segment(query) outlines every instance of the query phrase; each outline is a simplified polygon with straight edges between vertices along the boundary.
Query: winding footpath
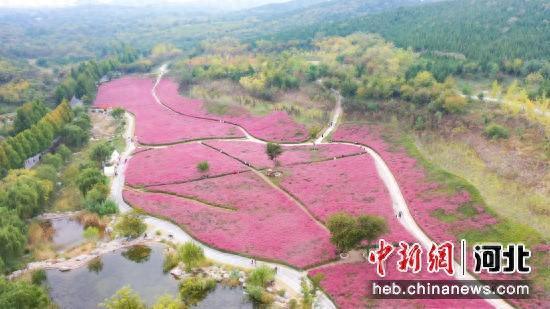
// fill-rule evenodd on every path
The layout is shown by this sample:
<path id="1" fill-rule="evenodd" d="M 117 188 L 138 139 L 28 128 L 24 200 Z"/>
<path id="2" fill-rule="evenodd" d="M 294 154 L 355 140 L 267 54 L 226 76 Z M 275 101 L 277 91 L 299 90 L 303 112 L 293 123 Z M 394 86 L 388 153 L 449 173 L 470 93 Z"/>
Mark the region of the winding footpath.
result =
<path id="1" fill-rule="evenodd" d="M 314 144 L 342 144 L 360 147 L 367 152 L 374 160 L 377 171 L 388 191 L 392 201 L 392 206 L 395 213 L 402 212 L 400 222 L 419 242 L 423 246 L 429 250 L 433 242 L 418 225 L 411 214 L 397 182 L 390 170 L 380 155 L 366 145 L 343 142 L 323 142 L 336 128 L 342 113 L 342 99 L 340 94 L 333 90 L 337 97 L 336 105 L 329 125 L 315 141 Z M 253 268 L 249 258 L 216 250 L 195 240 L 188 234 L 175 224 L 150 216 L 145 216 L 145 221 L 152 232 L 160 231 L 165 235 L 172 235 L 173 241 L 180 242 L 192 241 L 203 248 L 206 256 L 210 259 L 226 264 L 247 269 Z M 121 157 L 120 163 L 117 168 L 117 173 L 112 182 L 111 196 L 117 203 L 121 212 L 126 212 L 132 209 L 123 199 L 122 194 L 124 188 L 126 163 L 136 147 L 133 141 L 133 132 L 135 125 L 135 120 L 130 114 L 126 113 L 127 127 L 123 137 L 127 140 L 127 146 Z M 277 279 L 295 291 L 299 293 L 301 279 L 307 276 L 307 271 L 300 271 L 287 266 L 275 263 L 258 261 L 258 264 L 278 268 Z M 151 92 L 156 102 L 169 110 L 174 111 L 160 101 L 156 93 L 156 89 L 163 76 L 167 71 L 167 64 L 160 67 L 156 82 Z M 336 308 L 335 304 L 323 293 L 319 294 L 314 308 Z M 501 299 L 487 299 L 486 301 L 496 308 L 513 308 Z M 247 140 L 265 145 L 266 141 L 255 138 L 241 126 L 234 124 L 242 130 Z M 473 276 L 466 272 L 463 276 L 458 270 L 454 277 L 459 280 L 476 280 Z M 288 146 L 296 146 L 313 145 L 310 143 L 280 143 Z M 455 261 L 455 269 L 460 270 L 461 266 Z M 220 120 L 198 117 L 194 117 L 214 121 Z"/>

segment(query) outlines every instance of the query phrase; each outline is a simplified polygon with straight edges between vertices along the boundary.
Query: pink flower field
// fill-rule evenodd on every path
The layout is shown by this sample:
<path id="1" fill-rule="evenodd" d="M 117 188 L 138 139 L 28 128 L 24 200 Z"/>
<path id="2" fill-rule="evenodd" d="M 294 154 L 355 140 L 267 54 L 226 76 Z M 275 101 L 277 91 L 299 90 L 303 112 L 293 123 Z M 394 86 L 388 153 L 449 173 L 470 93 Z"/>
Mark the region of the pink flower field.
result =
<path id="1" fill-rule="evenodd" d="M 241 126 L 246 129 L 249 133 L 257 138 L 264 140 L 278 142 L 301 142 L 309 139 L 305 126 L 297 123 L 285 112 L 277 111 L 264 116 L 256 116 L 249 113 L 244 109 L 235 115 L 219 115 L 209 114 L 207 110 L 203 107 L 203 102 L 199 100 L 189 99 L 182 97 L 178 92 L 178 87 L 177 83 L 169 79 L 164 79 L 159 84 L 157 88 L 158 95 L 161 101 L 172 109 L 184 115 L 213 119 L 218 119 Z"/>
<path id="2" fill-rule="evenodd" d="M 361 149 L 355 146 L 339 144 L 316 145 L 316 150 L 313 150 L 312 145 L 304 146 L 282 146 L 283 152 L 277 159 L 280 165 L 285 166 L 296 164 L 327 160 L 336 157 L 349 156 L 364 153 Z M 222 141 L 214 140 L 203 143 L 214 148 L 222 150 L 229 155 L 239 159 L 250 164 L 256 168 L 261 169 L 274 167 L 274 162 L 270 160 L 266 153 L 266 146 L 261 144 L 248 141 Z"/>
<path id="3" fill-rule="evenodd" d="M 140 143 L 152 145 L 166 144 L 203 138 L 235 138 L 244 136 L 240 129 L 232 125 L 182 116 L 157 103 L 154 99 L 151 92 L 153 81 L 147 78 L 133 77 L 126 77 L 106 83 L 100 86 L 94 103 L 94 107 L 105 108 L 121 107 L 136 116 L 136 130 L 135 135 Z"/>
<path id="4" fill-rule="evenodd" d="M 165 217 L 181 225 L 199 240 L 216 248 L 259 258 L 278 261 L 302 268 L 330 260 L 335 257 L 335 249 L 330 242 L 328 231 L 314 221 L 297 205 L 282 193 L 274 189 L 252 172 L 237 174 L 187 183 L 149 187 L 150 193 L 138 192 L 126 190 L 123 197 L 131 204 L 157 216 Z"/>
<path id="5" fill-rule="evenodd" d="M 457 243 L 453 232 L 458 232 L 468 229 L 479 229 L 497 223 L 497 220 L 478 206 L 474 206 L 478 214 L 466 219 L 453 222 L 445 222 L 433 216 L 434 210 L 441 210 L 447 213 L 456 213 L 460 206 L 470 201 L 469 194 L 465 191 L 454 194 L 449 194 L 440 189 L 440 185 L 429 180 L 422 166 L 417 163 L 415 159 L 409 156 L 404 149 L 394 149 L 382 139 L 380 128 L 372 126 L 353 124 L 344 124 L 333 134 L 333 140 L 338 141 L 357 142 L 367 145 L 379 153 L 394 174 L 409 208 L 415 220 L 433 240 L 440 242 L 449 240 Z"/>
<path id="6" fill-rule="evenodd" d="M 246 171 L 247 167 L 235 160 L 213 149 L 196 142 L 197 143 L 180 144 L 163 148 L 157 148 L 139 152 L 134 155 L 128 163 L 126 174 L 126 184 L 135 187 L 144 186 L 148 186 L 190 181 L 204 178 Z M 209 170 L 205 172 L 200 172 L 197 168 L 198 163 L 206 160 L 209 164 Z"/>
<path id="7" fill-rule="evenodd" d="M 388 241 L 397 242 L 401 240 L 412 241 L 413 239 L 397 221 L 388 192 L 379 178 L 372 158 L 368 155 L 357 156 L 309 164 L 288 167 L 283 169 L 283 177 L 280 185 L 303 203 L 315 217 L 322 221 L 327 220 L 329 216 L 337 212 L 344 212 L 355 215 L 367 214 L 380 216 L 386 219 L 390 228 L 390 234 L 383 237 Z"/>
<path id="8" fill-rule="evenodd" d="M 320 273 L 324 274 L 325 278 L 321 283 L 323 290 L 329 294 L 331 298 L 335 301 L 339 308 L 346 309 L 364 308 L 368 307 L 391 308 L 432 308 L 436 309 L 443 308 L 492 308 L 486 301 L 479 299 L 462 299 L 458 300 L 446 299 L 397 299 L 393 300 L 387 299 L 382 300 L 368 299 L 371 294 L 371 281 L 382 279 L 376 274 L 375 265 L 365 262 L 361 263 L 351 263 L 331 265 L 314 269 L 307 274 L 314 275 Z M 421 272 L 415 274 L 399 272 L 396 267 L 398 259 L 398 255 L 394 254 L 386 262 L 386 269 L 387 273 L 384 280 L 453 280 L 451 277 L 441 273 L 429 273 L 423 268 Z"/>

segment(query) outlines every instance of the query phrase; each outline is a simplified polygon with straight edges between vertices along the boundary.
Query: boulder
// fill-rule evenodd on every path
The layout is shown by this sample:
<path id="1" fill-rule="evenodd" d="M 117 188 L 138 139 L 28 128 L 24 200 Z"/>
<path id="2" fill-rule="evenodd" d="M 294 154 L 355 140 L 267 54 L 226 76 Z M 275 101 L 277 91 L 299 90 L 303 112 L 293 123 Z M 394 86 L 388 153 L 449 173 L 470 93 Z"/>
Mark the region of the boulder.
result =
<path id="1" fill-rule="evenodd" d="M 179 279 L 186 273 L 181 269 L 182 268 L 176 267 L 170 271 L 170 274 L 175 277 Z"/>

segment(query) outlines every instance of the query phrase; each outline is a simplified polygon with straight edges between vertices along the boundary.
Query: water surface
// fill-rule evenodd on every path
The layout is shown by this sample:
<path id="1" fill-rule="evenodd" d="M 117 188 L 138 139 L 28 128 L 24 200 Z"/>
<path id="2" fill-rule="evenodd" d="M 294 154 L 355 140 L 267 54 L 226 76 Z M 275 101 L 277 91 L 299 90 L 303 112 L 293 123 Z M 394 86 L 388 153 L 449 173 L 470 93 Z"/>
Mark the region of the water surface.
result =
<path id="1" fill-rule="evenodd" d="M 84 242 L 83 231 L 83 226 L 77 220 L 70 218 L 58 218 L 49 220 L 54 230 L 54 234 L 52 240 L 55 247 L 60 250 L 64 250 L 69 249 L 78 245 Z"/>
<path id="2" fill-rule="evenodd" d="M 99 303 L 112 296 L 118 290 L 127 285 L 140 295 L 148 304 L 153 304 L 158 297 L 166 293 L 177 296 L 179 282 L 168 274 L 164 274 L 162 270 L 163 256 L 163 245 L 152 245 L 147 258 L 141 249 L 128 252 L 128 248 L 104 255 L 87 266 L 66 272 L 61 272 L 57 270 L 47 270 L 47 282 L 52 300 L 62 308 L 97 308 Z"/>
<path id="3" fill-rule="evenodd" d="M 145 302 L 151 306 L 160 295 L 167 294 L 179 297 L 178 288 L 179 282 L 169 274 L 165 274 L 162 270 L 164 245 L 158 244 L 148 246 L 136 246 L 106 254 L 88 264 L 88 266 L 62 273 L 58 270 L 47 270 L 47 282 L 52 300 L 62 308 L 98 308 L 98 304 L 102 303 L 106 298 L 110 298 L 119 289 L 127 285 L 140 295 Z M 206 309 L 214 308 L 245 309 L 253 308 L 253 304 L 244 296 L 242 287 L 231 288 L 218 284 L 215 290 L 209 293 L 205 299 L 193 308 Z"/>

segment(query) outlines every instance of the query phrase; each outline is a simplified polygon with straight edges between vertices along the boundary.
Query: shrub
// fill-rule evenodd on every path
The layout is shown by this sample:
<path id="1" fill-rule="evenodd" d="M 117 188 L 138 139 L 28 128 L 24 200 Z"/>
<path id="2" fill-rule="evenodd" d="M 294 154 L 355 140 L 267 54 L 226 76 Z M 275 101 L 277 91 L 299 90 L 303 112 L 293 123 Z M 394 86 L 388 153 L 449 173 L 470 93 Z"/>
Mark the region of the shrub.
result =
<path id="1" fill-rule="evenodd" d="M 163 272 L 166 273 L 173 269 L 174 268 L 179 264 L 179 259 L 177 254 L 172 252 L 169 252 L 165 254 L 163 264 Z"/>
<path id="2" fill-rule="evenodd" d="M 41 269 L 34 271 L 31 276 L 31 280 L 32 284 L 39 285 L 43 283 L 47 278 L 47 274 L 46 274 L 45 270 Z"/>
<path id="3" fill-rule="evenodd" d="M 209 165 L 208 161 L 202 161 L 197 164 L 197 169 L 201 172 L 205 172 L 209 169 Z"/>
<path id="4" fill-rule="evenodd" d="M 189 305 L 193 305 L 197 303 L 206 297 L 206 295 L 216 287 L 216 281 L 212 279 L 203 278 L 195 277 L 191 277 L 182 281 L 180 285 L 180 297 Z"/>
<path id="5" fill-rule="evenodd" d="M 368 102 L 366 106 L 366 110 L 369 112 L 375 112 L 379 111 L 380 107 L 378 103 L 376 102 Z"/>
<path id="6" fill-rule="evenodd" d="M 312 126 L 309 130 L 309 134 L 310 138 L 314 138 L 317 137 L 321 130 L 322 129 L 318 126 Z"/>
<path id="7" fill-rule="evenodd" d="M 110 191 L 109 187 L 106 184 L 102 183 L 97 183 L 87 192 L 86 197 L 86 202 L 99 203 L 105 201 Z"/>
<path id="8" fill-rule="evenodd" d="M 68 162 L 70 159 L 72 155 L 72 151 L 66 146 L 63 144 L 61 144 L 56 150 L 56 154 L 60 155 L 62 159 L 66 162 Z"/>
<path id="9" fill-rule="evenodd" d="M 55 167 L 55 166 L 48 164 L 40 164 L 36 169 L 36 176 L 42 179 L 50 180 L 54 184 L 57 180 L 57 171 Z"/>
<path id="10" fill-rule="evenodd" d="M 274 297 L 270 294 L 266 292 L 263 288 L 259 286 L 250 285 L 246 287 L 246 288 L 249 298 L 253 301 L 262 304 L 269 304 L 273 302 L 274 301 Z"/>
<path id="11" fill-rule="evenodd" d="M 420 131 L 425 129 L 425 122 L 423 117 L 422 116 L 418 116 L 415 121 L 414 128 L 415 130 L 419 130 Z"/>
<path id="12" fill-rule="evenodd" d="M 263 265 L 257 268 L 256 268 L 250 273 L 248 277 L 247 282 L 249 285 L 256 286 L 264 288 L 271 282 L 274 280 L 274 276 L 275 276 L 274 270 L 268 267 L 268 266 Z"/>
<path id="13" fill-rule="evenodd" d="M 111 112 L 111 116 L 116 119 L 120 119 L 124 115 L 125 111 L 124 109 L 120 108 L 114 108 Z"/>
<path id="14" fill-rule="evenodd" d="M 444 98 L 443 102 L 443 106 L 445 110 L 449 113 L 463 113 L 465 110 L 468 104 L 467 100 L 460 96 L 456 95 L 452 95 Z"/>
<path id="15" fill-rule="evenodd" d="M 88 240 L 89 241 L 97 241 L 95 240 L 99 239 L 100 233 L 99 228 L 90 226 L 86 228 L 83 233 L 84 238 Z"/>
<path id="16" fill-rule="evenodd" d="M 101 216 L 103 216 L 112 214 L 116 214 L 118 211 L 118 207 L 116 203 L 112 200 L 106 200 L 102 202 L 89 202 L 87 201 L 85 205 L 86 210 L 91 211 L 89 212 L 95 213 Z"/>
<path id="17" fill-rule="evenodd" d="M 168 294 L 167 294 L 160 296 L 152 307 L 152 309 L 181 309 L 185 308 L 184 304 L 178 299 Z"/>
<path id="18" fill-rule="evenodd" d="M 108 215 L 118 213 L 118 207 L 116 203 L 112 200 L 105 200 L 101 205 L 98 212 L 99 215 Z"/>
<path id="19" fill-rule="evenodd" d="M 509 137 L 509 133 L 508 129 L 500 125 L 496 124 L 489 124 L 485 129 L 485 135 L 488 137 L 492 139 L 498 139 L 502 138 L 506 139 Z"/>
<path id="20" fill-rule="evenodd" d="M 57 169 L 58 169 L 62 166 L 64 162 L 61 156 L 62 155 L 53 154 L 49 153 L 45 155 L 44 155 L 41 160 L 43 164 L 47 164 L 53 166 Z"/>
<path id="21" fill-rule="evenodd" d="M 119 290 L 110 298 L 105 300 L 105 302 L 99 305 L 108 309 L 145 309 L 146 305 L 145 304 L 138 294 L 133 291 L 130 287 L 126 286 Z"/>
<path id="22" fill-rule="evenodd" d="M 186 242 L 178 248 L 178 255 L 180 259 L 185 265 L 187 271 L 191 271 L 191 269 L 200 265 L 205 259 L 204 252 L 202 248 L 198 245 L 192 242 Z"/>
<path id="23" fill-rule="evenodd" d="M 135 238 L 139 236 L 145 232 L 147 226 L 146 225 L 137 213 L 133 212 L 128 212 L 120 217 L 118 221 L 115 226 L 115 233 L 120 236 L 124 237 L 128 237 Z"/>

